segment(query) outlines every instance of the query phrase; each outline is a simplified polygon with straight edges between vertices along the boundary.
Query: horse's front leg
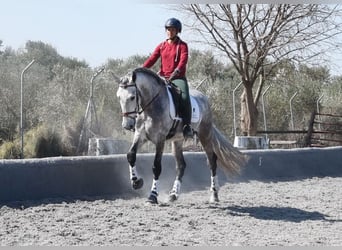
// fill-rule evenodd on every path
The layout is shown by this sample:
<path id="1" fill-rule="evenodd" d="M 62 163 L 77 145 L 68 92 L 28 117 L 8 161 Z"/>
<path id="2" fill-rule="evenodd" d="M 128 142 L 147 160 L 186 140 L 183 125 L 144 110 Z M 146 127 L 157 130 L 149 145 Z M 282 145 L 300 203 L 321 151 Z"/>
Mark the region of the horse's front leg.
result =
<path id="1" fill-rule="evenodd" d="M 172 150 L 175 158 L 176 164 L 176 179 L 175 179 L 173 187 L 169 194 L 169 201 L 173 202 L 174 201 L 178 199 L 180 192 L 181 185 L 183 174 L 184 176 L 184 171 L 186 167 L 186 163 L 184 159 L 183 152 L 183 141 L 174 141 L 172 144 Z"/>
<path id="2" fill-rule="evenodd" d="M 136 134 L 135 134 L 132 146 L 130 148 L 128 153 L 127 154 L 127 159 L 129 163 L 130 178 L 133 189 L 140 189 L 143 185 L 143 178 L 140 177 L 137 170 L 135 163 L 136 163 L 136 155 L 139 147 L 143 142 L 143 140 Z"/>
<path id="3" fill-rule="evenodd" d="M 163 152 L 164 148 L 165 141 L 162 141 L 156 144 L 156 150 L 153 167 L 152 168 L 153 174 L 153 178 L 151 190 L 150 194 L 147 201 L 148 202 L 152 204 L 156 204 L 158 203 L 159 185 L 159 177 L 161 173 L 162 169 L 161 163 L 162 159 Z"/>

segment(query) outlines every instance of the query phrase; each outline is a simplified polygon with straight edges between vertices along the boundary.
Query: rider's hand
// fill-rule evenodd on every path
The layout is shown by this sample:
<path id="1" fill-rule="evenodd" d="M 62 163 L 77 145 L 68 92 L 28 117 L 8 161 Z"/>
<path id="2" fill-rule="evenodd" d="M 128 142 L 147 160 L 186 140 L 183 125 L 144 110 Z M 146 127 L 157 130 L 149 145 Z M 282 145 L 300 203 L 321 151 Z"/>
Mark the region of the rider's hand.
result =
<path id="1" fill-rule="evenodd" d="M 169 82 L 170 80 L 170 82 L 178 75 L 180 71 L 177 69 L 176 68 L 168 79 Z"/>

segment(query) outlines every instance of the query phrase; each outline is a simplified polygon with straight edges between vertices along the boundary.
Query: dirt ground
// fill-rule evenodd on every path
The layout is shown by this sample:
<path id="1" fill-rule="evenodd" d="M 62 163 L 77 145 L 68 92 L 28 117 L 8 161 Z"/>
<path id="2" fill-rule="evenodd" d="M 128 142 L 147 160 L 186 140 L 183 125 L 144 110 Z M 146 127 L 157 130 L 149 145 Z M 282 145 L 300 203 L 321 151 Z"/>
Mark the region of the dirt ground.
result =
<path id="1" fill-rule="evenodd" d="M 220 203 L 209 204 L 209 194 L 207 190 L 201 190 L 184 193 L 180 196 L 179 200 L 171 204 L 165 203 L 166 197 L 166 192 L 161 192 L 159 205 L 150 205 L 145 203 L 145 197 L 138 196 L 124 197 L 99 197 L 95 199 L 63 200 L 54 199 L 31 202 L 17 202 L 4 205 L 0 205 L 0 246 L 25 246 L 29 245 L 42 246 L 136 246 L 277 246 L 342 246 L 342 177 L 328 177 L 320 178 L 316 177 L 308 179 L 261 182 L 263 181 L 235 182 L 225 183 L 220 190 Z"/>

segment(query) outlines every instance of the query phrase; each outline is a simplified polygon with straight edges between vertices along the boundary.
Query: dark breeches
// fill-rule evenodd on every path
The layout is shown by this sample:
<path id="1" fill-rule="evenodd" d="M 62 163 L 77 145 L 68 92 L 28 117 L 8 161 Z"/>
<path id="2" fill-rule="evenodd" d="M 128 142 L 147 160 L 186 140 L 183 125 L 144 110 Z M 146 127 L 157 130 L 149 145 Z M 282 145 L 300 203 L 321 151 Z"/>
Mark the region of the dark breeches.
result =
<path id="1" fill-rule="evenodd" d="M 183 79 L 176 79 L 171 82 L 178 87 L 181 91 L 181 95 L 180 108 L 179 107 L 181 117 L 183 118 L 183 123 L 186 124 L 190 124 L 191 122 L 191 114 L 192 114 L 190 98 L 189 91 L 189 87 L 186 78 L 181 78 Z"/>

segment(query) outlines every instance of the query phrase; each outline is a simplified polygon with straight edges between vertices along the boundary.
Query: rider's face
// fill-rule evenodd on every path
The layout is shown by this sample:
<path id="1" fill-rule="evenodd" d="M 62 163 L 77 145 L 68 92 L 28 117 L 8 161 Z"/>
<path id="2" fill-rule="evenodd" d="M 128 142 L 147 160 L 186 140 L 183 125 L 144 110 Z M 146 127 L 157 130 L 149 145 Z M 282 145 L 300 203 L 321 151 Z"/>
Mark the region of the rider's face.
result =
<path id="1" fill-rule="evenodd" d="M 167 27 L 166 30 L 167 38 L 169 39 L 173 39 L 178 33 L 176 28 L 174 27 Z"/>

